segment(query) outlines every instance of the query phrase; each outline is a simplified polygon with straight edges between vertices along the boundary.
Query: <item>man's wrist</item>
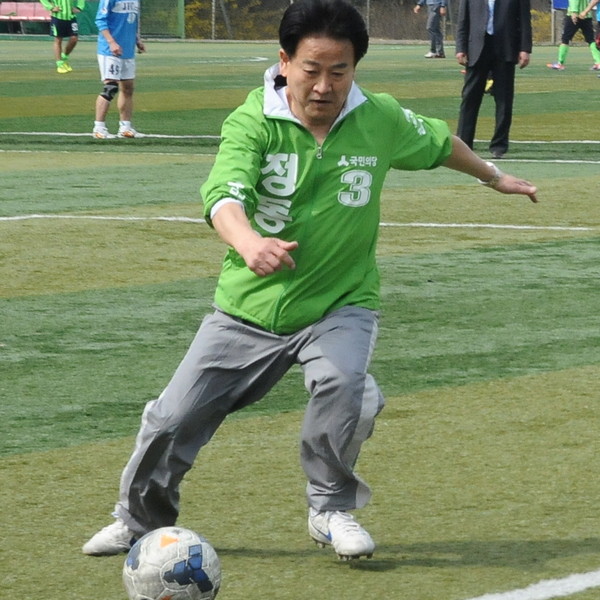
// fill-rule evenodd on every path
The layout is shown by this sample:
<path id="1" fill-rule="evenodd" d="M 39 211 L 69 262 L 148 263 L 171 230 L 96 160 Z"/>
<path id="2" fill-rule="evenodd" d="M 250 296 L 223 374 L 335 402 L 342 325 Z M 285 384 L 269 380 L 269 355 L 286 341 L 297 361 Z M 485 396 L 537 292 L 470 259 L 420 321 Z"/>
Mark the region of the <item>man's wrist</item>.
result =
<path id="1" fill-rule="evenodd" d="M 498 183 L 501 178 L 504 174 L 494 163 L 486 161 L 486 164 L 494 170 L 494 174 L 491 178 L 487 180 L 477 179 L 478 183 L 484 186 L 489 187 L 493 189 L 496 189 Z"/>

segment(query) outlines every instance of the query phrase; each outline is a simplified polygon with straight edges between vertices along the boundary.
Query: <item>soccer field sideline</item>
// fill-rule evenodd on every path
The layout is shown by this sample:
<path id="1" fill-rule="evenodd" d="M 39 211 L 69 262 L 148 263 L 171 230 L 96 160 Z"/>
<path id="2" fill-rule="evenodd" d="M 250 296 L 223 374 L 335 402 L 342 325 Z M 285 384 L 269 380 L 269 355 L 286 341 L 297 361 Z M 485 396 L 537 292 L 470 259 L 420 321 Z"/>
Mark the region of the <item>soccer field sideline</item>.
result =
<path id="1" fill-rule="evenodd" d="M 589 589 L 600 587 L 600 570 L 591 572 L 575 574 L 559 579 L 544 580 L 524 588 L 498 593 L 491 593 L 468 600 L 550 600 L 554 598 L 570 596 Z"/>
<path id="2" fill-rule="evenodd" d="M 131 222 L 140 221 L 177 222 L 197 224 L 206 224 L 204 219 L 176 216 L 157 216 L 153 217 L 137 216 L 111 216 L 95 215 L 51 214 L 32 214 L 28 215 L 18 215 L 6 217 L 0 217 L 0 222 L 33 220 L 38 219 L 47 219 L 121 221 Z M 416 222 L 408 223 L 380 222 L 380 227 L 439 228 L 460 228 L 528 230 L 537 231 L 598 231 L 600 228 L 581 226 L 544 226 L 479 223 L 420 223 Z"/>
<path id="3" fill-rule="evenodd" d="M 89 132 L 72 132 L 50 131 L 0 131 L 0 136 L 20 135 L 23 136 L 45 136 L 68 137 L 90 137 L 93 135 Z M 517 140 L 511 139 L 511 144 L 525 144 L 558 145 L 587 144 L 600 145 L 600 140 L 583 139 L 581 140 Z M 143 138 L 160 139 L 206 139 L 219 140 L 221 136 L 204 134 L 192 135 L 158 134 L 144 134 Z M 481 143 L 489 140 L 476 139 L 473 141 Z M 512 159 L 503 159 L 504 162 Z"/>

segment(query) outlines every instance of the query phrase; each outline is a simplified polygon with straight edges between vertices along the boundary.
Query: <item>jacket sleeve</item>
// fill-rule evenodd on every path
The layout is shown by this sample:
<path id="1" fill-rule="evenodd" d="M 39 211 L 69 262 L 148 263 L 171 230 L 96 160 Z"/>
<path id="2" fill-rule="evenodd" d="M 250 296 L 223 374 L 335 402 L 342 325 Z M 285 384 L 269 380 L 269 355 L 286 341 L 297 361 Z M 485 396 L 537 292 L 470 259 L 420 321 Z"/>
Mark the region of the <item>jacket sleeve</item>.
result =
<path id="1" fill-rule="evenodd" d="M 51 11 L 53 4 L 50 0 L 40 0 L 45 9 L 46 9 L 49 11 Z"/>
<path id="2" fill-rule="evenodd" d="M 460 53 L 468 54 L 469 24 L 469 8 L 467 0 L 460 0 L 459 5 L 458 14 L 456 22 L 456 35 L 455 50 L 457 54 Z"/>
<path id="3" fill-rule="evenodd" d="M 83 11 L 85 8 L 85 0 L 77 0 L 75 4 L 76 8 L 77 8 L 81 11 Z"/>
<path id="4" fill-rule="evenodd" d="M 246 214 L 250 219 L 254 214 L 259 200 L 256 188 L 260 175 L 260 170 L 268 138 L 268 130 L 262 112 L 263 89 L 259 88 L 250 94 L 246 102 L 227 117 L 223 124 L 221 134 L 222 140 L 214 164 L 206 181 L 200 188 L 204 206 L 204 215 L 208 224 L 212 226 L 210 215 L 213 206 L 222 199 L 230 198 L 243 203 Z"/>
<path id="5" fill-rule="evenodd" d="M 415 114 L 414 112 L 399 105 L 396 99 L 392 98 L 383 109 L 393 111 L 394 126 L 389 128 L 394 138 L 391 142 L 392 152 L 390 164 L 392 168 L 404 170 L 426 170 L 433 169 L 439 166 L 450 156 L 452 149 L 452 135 L 446 122 L 438 119 L 430 118 Z"/>
<path id="6" fill-rule="evenodd" d="M 533 44 L 532 37 L 531 12 L 530 5 L 530 0 L 520 0 L 520 26 L 521 38 L 519 51 L 524 52 L 531 53 Z M 570 5 L 572 0 L 568 0 Z"/>

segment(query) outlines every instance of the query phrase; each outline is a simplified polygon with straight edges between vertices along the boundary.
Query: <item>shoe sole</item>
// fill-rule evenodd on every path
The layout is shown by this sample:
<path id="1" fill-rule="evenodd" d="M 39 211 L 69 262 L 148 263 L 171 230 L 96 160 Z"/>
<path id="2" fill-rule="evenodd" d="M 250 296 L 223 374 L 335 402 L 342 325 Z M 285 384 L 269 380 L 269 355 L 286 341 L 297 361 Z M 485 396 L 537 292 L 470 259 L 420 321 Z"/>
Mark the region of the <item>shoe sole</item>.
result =
<path id="1" fill-rule="evenodd" d="M 339 560 L 345 562 L 353 560 L 357 560 L 363 557 L 370 559 L 373 557 L 374 551 L 368 552 L 364 552 L 353 554 L 346 554 L 338 552 L 334 550 Z M 331 542 L 326 543 L 313 537 L 312 539 L 319 548 L 323 549 L 329 546 L 331 546 Z"/>
<path id="2" fill-rule="evenodd" d="M 372 558 L 374 551 L 368 552 L 361 552 L 354 554 L 346 554 L 338 552 L 333 548 L 340 561 L 349 561 L 358 559 L 362 557 L 366 557 L 368 559 Z M 326 542 L 311 535 L 311 537 L 317 546 L 321 549 L 327 548 L 329 546 L 333 547 L 331 542 L 328 540 Z"/>

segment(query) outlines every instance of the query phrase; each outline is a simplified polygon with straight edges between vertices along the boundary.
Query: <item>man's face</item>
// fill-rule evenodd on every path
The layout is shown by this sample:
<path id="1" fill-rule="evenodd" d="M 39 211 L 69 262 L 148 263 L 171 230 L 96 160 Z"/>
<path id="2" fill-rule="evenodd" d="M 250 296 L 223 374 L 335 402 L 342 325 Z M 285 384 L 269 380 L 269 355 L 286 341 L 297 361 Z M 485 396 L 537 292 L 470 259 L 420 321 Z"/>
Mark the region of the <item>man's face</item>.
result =
<path id="1" fill-rule="evenodd" d="M 290 57 L 280 49 L 280 73 L 287 78 L 287 95 L 291 110 L 308 129 L 329 129 L 342 109 L 351 87 L 355 72 L 353 44 L 348 40 L 338 40 L 326 37 L 304 37 L 298 45 L 295 55 Z"/>

